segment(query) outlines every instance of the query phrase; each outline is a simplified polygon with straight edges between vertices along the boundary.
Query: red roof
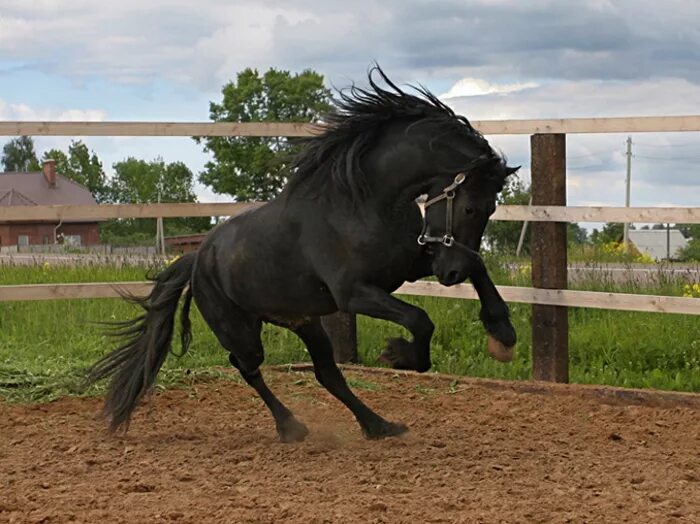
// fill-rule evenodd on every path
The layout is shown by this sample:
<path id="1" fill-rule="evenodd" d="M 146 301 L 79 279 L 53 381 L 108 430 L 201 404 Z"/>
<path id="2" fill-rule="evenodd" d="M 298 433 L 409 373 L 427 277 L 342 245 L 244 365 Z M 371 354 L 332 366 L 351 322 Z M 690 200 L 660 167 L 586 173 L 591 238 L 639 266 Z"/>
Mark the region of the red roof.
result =
<path id="1" fill-rule="evenodd" d="M 87 188 L 59 174 L 56 175 L 56 183 L 53 188 L 49 185 L 42 172 L 29 172 L 25 173 L 11 172 L 0 173 L 0 206 L 33 205 L 96 205 L 95 199 Z"/>

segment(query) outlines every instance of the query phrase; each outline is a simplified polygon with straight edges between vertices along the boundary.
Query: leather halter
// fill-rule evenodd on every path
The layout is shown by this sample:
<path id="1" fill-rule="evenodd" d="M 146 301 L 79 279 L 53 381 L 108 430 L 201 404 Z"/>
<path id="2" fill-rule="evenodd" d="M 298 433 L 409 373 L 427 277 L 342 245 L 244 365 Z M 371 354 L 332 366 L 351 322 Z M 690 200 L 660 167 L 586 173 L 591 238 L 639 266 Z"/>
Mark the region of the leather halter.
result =
<path id="1" fill-rule="evenodd" d="M 445 199 L 447 200 L 446 209 L 446 219 L 445 232 L 443 236 L 429 236 L 426 234 L 428 227 L 427 218 L 424 218 L 422 231 L 417 240 L 418 244 L 422 246 L 431 243 L 439 243 L 447 247 L 451 247 L 455 244 L 455 240 L 452 234 L 453 202 L 457 191 L 461 185 L 466 179 L 467 175 L 462 172 L 456 175 L 453 182 L 444 188 L 441 194 L 427 201 L 424 205 L 425 211 L 430 206 Z"/>

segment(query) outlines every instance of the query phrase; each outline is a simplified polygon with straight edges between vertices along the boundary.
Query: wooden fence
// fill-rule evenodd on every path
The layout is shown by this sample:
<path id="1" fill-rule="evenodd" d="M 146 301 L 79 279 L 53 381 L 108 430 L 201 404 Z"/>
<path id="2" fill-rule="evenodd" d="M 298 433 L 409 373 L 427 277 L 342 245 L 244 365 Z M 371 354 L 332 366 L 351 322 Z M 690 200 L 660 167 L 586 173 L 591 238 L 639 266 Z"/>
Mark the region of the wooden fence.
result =
<path id="1" fill-rule="evenodd" d="M 700 131 L 700 116 L 672 117 L 590 118 L 582 119 L 475 121 L 474 126 L 485 134 L 531 134 L 532 182 L 533 205 L 529 206 L 500 206 L 492 219 L 534 222 L 532 234 L 532 288 L 498 286 L 506 301 L 531 303 L 533 308 L 533 375 L 534 379 L 568 382 L 568 307 L 581 307 L 700 315 L 700 299 L 567 290 L 566 222 L 655 222 L 700 223 L 700 207 L 682 208 L 566 207 L 566 133 L 622 133 Z M 270 123 L 57 122 L 0 122 L 0 136 L 36 135 L 59 136 L 308 136 L 319 132 L 319 127 L 302 124 Z M 215 204 L 172 204 L 73 206 L 19 206 L 0 208 L 0 222 L 31 220 L 68 220 L 92 218 L 130 218 L 234 215 L 260 203 L 219 203 Z M 116 297 L 118 289 L 140 294 L 148 290 L 149 283 L 104 283 L 0 286 L 0 301 L 42 300 Z M 477 299 L 473 286 L 467 284 L 446 288 L 432 282 L 417 282 L 403 285 L 396 293 L 468 299 Z M 339 346 L 338 359 L 353 360 L 356 356 L 354 345 L 354 325 L 342 318 L 331 327 Z"/>

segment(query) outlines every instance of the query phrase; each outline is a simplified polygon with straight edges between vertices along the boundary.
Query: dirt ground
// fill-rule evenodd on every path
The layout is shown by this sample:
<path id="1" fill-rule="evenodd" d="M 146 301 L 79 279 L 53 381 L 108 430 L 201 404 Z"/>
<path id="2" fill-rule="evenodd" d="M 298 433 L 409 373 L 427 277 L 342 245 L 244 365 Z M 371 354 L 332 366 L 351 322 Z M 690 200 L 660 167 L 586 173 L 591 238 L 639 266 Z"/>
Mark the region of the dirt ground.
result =
<path id="1" fill-rule="evenodd" d="M 278 444 L 270 415 L 246 385 L 229 381 L 202 383 L 180 390 L 162 391 L 138 411 L 127 436 L 108 436 L 97 416 L 101 399 L 65 399 L 50 404 L 25 406 L 0 403 L 0 522 L 193 522 L 318 523 L 329 522 L 447 522 L 492 523 L 538 522 L 613 523 L 700 522 L 700 404 L 673 403 L 658 407 L 581 395 L 574 385 L 551 395 L 471 384 L 458 384 L 436 378 L 347 372 L 357 393 L 387 418 L 408 423 L 411 431 L 403 438 L 366 442 L 348 411 L 314 383 L 312 374 L 267 371 L 268 381 L 312 432 L 304 443 Z"/>

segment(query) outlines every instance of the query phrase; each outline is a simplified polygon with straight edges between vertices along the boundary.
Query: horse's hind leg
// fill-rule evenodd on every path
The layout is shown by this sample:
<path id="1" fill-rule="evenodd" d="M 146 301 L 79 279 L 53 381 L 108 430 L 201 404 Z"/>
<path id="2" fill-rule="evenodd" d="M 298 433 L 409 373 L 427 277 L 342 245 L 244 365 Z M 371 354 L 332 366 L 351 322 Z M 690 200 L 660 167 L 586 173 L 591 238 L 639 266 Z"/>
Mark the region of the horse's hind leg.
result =
<path id="1" fill-rule="evenodd" d="M 304 424 L 296 420 L 291 411 L 274 395 L 265 382 L 259 368 L 264 359 L 262 343 L 260 337 L 262 322 L 239 308 L 236 304 L 213 290 L 207 290 L 206 298 L 197 302 L 198 308 L 224 348 L 229 351 L 229 360 L 240 372 L 245 381 L 256 390 L 271 412 L 274 419 L 281 442 L 294 442 L 303 441 L 309 431 Z"/>
<path id="2" fill-rule="evenodd" d="M 296 328 L 295 332 L 306 345 L 313 361 L 316 378 L 327 390 L 347 406 L 353 413 L 358 421 L 365 436 L 371 439 L 376 439 L 403 434 L 407 431 L 406 425 L 389 422 L 374 412 L 355 396 L 348 386 L 342 374 L 334 361 L 331 342 L 319 319 L 315 319 L 310 322 Z"/>
<path id="3" fill-rule="evenodd" d="M 255 389 L 270 410 L 275 420 L 277 431 L 282 442 L 298 442 L 303 441 L 308 434 L 308 430 L 306 426 L 295 418 L 292 413 L 272 392 L 265 383 L 259 368 L 250 373 L 238 368 L 246 382 Z M 229 359 L 234 366 L 238 367 L 233 354 L 230 354 Z"/>

